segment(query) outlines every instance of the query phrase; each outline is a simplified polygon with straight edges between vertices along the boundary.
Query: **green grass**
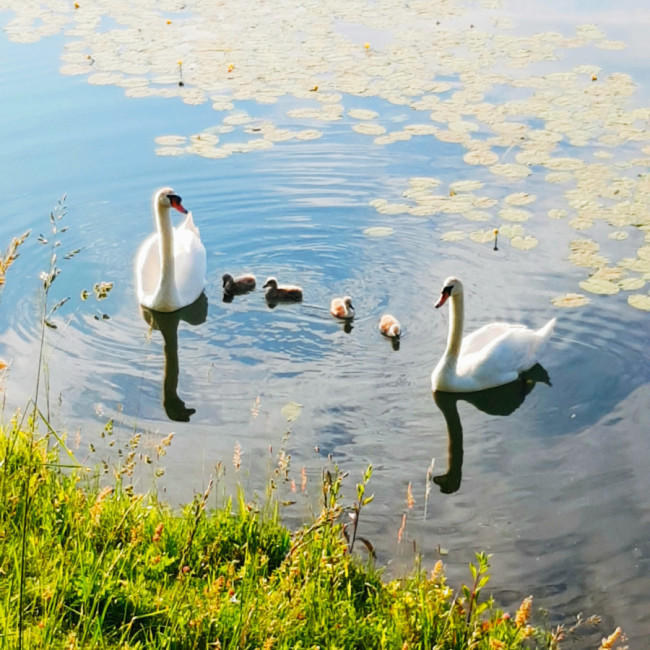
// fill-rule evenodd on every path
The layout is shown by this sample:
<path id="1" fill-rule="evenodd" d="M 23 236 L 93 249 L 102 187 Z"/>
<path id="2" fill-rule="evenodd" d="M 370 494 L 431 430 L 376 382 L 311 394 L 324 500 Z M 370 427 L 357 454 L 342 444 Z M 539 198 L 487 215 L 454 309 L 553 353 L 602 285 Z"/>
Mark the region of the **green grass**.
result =
<path id="1" fill-rule="evenodd" d="M 487 581 L 488 557 L 478 553 L 476 565 L 470 565 L 470 583 L 455 591 L 447 583 L 441 562 L 428 572 L 417 566 L 405 579 L 384 581 L 363 547 L 359 553 L 350 550 L 355 530 L 343 534 L 342 516 L 347 509 L 359 516 L 371 499 L 365 496 L 370 470 L 357 487 L 357 501 L 348 508 L 341 505 L 342 474 L 324 474 L 322 512 L 309 524 L 292 533 L 282 525 L 277 502 L 271 495 L 261 503 L 248 503 L 242 494 L 218 509 L 206 508 L 211 486 L 181 510 L 172 510 L 152 493 L 138 494 L 124 484 L 125 471 L 115 470 L 110 486 L 74 462 L 63 441 L 51 431 L 43 437 L 14 421 L 0 432 L 0 644 L 10 648 L 268 648 L 474 648 L 494 650 L 500 648 L 557 647 L 562 631 L 553 634 L 530 625 L 530 601 L 526 599 L 514 617 L 502 614 L 481 592 Z"/>

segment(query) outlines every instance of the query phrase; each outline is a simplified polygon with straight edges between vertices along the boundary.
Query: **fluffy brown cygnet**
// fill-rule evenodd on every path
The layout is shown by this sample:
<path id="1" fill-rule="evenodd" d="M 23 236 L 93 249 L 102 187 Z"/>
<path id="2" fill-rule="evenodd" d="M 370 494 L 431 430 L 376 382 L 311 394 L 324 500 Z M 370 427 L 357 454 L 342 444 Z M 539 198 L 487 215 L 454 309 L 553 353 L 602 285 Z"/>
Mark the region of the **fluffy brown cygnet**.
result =
<path id="1" fill-rule="evenodd" d="M 303 296 L 303 291 L 301 287 L 294 285 L 278 285 L 277 279 L 273 277 L 269 277 L 263 286 L 265 290 L 265 297 L 268 302 L 291 301 L 297 302 L 302 300 Z"/>
<path id="2" fill-rule="evenodd" d="M 223 284 L 223 290 L 224 294 L 233 295 L 245 293 L 254 289 L 256 285 L 256 279 L 254 275 L 250 274 L 245 274 L 233 277 L 230 273 L 226 273 L 222 276 Z"/>
<path id="3" fill-rule="evenodd" d="M 401 327 L 399 321 L 393 316 L 389 314 L 385 314 L 381 316 L 379 323 L 379 329 L 382 334 L 388 337 L 394 338 L 398 338 L 401 333 Z"/>
<path id="4" fill-rule="evenodd" d="M 337 318 L 346 319 L 354 318 L 355 311 L 352 304 L 352 300 L 350 296 L 346 296 L 342 298 L 332 298 L 330 306 L 330 313 Z"/>

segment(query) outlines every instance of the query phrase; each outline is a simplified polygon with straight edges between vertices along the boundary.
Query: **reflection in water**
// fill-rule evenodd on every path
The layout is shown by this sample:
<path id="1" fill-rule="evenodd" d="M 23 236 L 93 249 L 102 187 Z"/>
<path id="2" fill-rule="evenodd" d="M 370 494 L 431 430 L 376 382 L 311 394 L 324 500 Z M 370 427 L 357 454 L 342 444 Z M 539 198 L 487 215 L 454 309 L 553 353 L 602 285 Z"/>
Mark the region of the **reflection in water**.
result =
<path id="1" fill-rule="evenodd" d="M 463 431 L 457 407 L 458 401 L 465 401 L 470 403 L 480 410 L 490 415 L 507 416 L 514 412 L 523 402 L 526 397 L 539 382 L 551 385 L 550 379 L 547 372 L 539 363 L 523 373 L 514 382 L 486 390 L 467 393 L 450 393 L 437 391 L 433 393 L 434 400 L 442 412 L 446 422 L 448 431 L 448 465 L 446 474 L 433 477 L 433 481 L 438 485 L 442 493 L 449 494 L 457 491 L 461 483 L 463 456 Z"/>
<path id="2" fill-rule="evenodd" d="M 183 400 L 178 397 L 177 390 L 179 370 L 178 357 L 178 325 L 181 320 L 191 325 L 198 325 L 206 322 L 208 301 L 206 296 L 203 292 L 196 301 L 189 305 L 173 312 L 160 312 L 140 306 L 140 310 L 144 319 L 152 328 L 161 332 L 164 343 L 164 359 L 163 406 L 168 417 L 172 420 L 177 421 L 188 422 L 196 410 L 192 408 L 187 408 Z"/>

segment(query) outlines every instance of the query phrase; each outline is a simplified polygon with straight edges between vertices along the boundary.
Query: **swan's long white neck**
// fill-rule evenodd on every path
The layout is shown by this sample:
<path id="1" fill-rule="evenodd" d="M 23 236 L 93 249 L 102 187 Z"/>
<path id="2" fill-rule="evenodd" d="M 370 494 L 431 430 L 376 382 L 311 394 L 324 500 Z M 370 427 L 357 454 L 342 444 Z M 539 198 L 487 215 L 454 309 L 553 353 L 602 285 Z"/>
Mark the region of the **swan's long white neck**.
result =
<path id="1" fill-rule="evenodd" d="M 159 250 L 161 267 L 159 283 L 156 293 L 156 302 L 160 304 L 169 304 L 173 302 L 177 299 L 177 291 L 175 283 L 174 248 L 173 228 L 168 207 L 162 206 L 156 201 L 154 204 L 154 209 L 159 237 Z"/>
<path id="2" fill-rule="evenodd" d="M 454 365 L 460 352 L 462 341 L 464 322 L 464 298 L 462 292 L 455 294 L 452 292 L 450 299 L 450 314 L 449 329 L 445 357 L 453 359 Z"/>

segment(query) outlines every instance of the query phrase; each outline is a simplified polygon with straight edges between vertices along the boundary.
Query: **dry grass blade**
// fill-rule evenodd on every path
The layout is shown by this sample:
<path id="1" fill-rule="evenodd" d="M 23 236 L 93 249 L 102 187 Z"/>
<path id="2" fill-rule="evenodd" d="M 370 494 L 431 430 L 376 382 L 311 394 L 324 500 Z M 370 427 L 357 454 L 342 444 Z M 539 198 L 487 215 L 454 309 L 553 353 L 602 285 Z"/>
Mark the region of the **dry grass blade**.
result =
<path id="1" fill-rule="evenodd" d="M 19 255 L 18 250 L 19 246 L 23 244 L 25 240 L 29 235 L 31 231 L 29 230 L 19 237 L 14 237 L 12 240 L 5 253 L 0 259 L 0 286 L 4 285 L 6 272 Z"/>

